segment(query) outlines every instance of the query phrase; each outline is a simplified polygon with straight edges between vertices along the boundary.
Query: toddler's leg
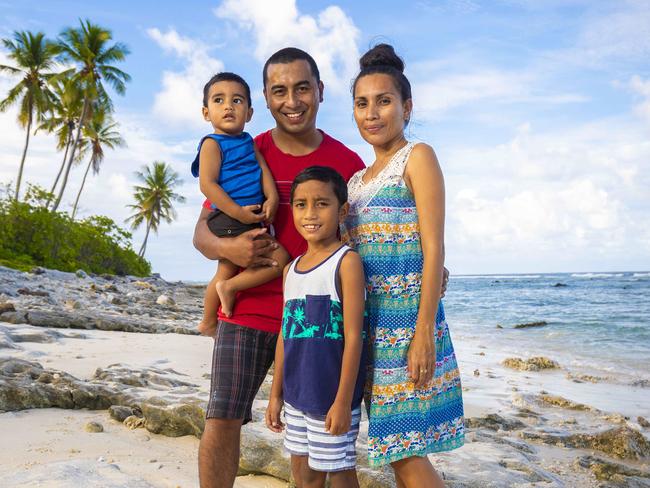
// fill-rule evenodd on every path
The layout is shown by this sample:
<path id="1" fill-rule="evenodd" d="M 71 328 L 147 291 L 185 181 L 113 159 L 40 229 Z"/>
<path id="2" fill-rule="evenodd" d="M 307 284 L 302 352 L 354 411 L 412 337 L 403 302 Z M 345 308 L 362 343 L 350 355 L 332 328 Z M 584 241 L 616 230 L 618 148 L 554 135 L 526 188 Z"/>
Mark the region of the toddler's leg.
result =
<path id="1" fill-rule="evenodd" d="M 331 488 L 359 488 L 359 483 L 357 477 L 356 469 L 351 469 L 349 470 L 339 471 L 330 473 L 330 484 Z"/>
<path id="2" fill-rule="evenodd" d="M 275 267 L 269 266 L 262 267 L 248 268 L 232 277 L 230 279 L 218 280 L 216 284 L 216 289 L 220 298 L 222 311 L 227 317 L 231 316 L 234 305 L 236 293 L 243 290 L 255 287 L 279 277 L 282 276 L 283 270 L 290 258 L 286 250 L 281 246 L 273 252 L 272 257 L 279 265 Z M 219 269 L 222 268 L 220 263 Z M 228 263 L 233 267 L 232 263 Z M 236 272 L 237 268 L 233 271 Z"/>
<path id="3" fill-rule="evenodd" d="M 200 334 L 207 336 L 214 337 L 216 330 L 218 318 L 218 309 L 220 305 L 220 301 L 215 286 L 217 281 L 218 271 L 208 285 L 205 291 L 203 311 L 203 317 L 197 328 Z"/>
<path id="4" fill-rule="evenodd" d="M 233 277 L 236 273 L 238 269 L 234 264 L 226 260 L 220 260 L 217 270 L 215 275 L 208 285 L 204 298 L 204 314 L 202 322 L 199 324 L 198 329 L 201 334 L 213 337 L 216 332 L 216 328 L 218 319 L 218 308 L 223 305 L 218 294 L 217 287 L 218 283 Z"/>

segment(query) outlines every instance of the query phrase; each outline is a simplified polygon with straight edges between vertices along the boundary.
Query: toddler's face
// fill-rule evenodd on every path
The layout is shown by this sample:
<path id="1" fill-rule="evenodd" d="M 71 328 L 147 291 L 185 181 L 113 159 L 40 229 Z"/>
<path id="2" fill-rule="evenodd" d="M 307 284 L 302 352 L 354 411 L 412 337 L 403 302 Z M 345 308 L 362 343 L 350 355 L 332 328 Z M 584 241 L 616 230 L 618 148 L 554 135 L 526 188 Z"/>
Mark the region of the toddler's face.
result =
<path id="1" fill-rule="evenodd" d="M 249 106 L 244 88 L 240 83 L 233 81 L 220 81 L 213 84 L 209 90 L 207 107 L 203 107 L 203 115 L 206 121 L 211 123 L 216 133 L 232 135 L 239 135 L 243 130 L 245 125 L 252 117 L 253 109 Z"/>

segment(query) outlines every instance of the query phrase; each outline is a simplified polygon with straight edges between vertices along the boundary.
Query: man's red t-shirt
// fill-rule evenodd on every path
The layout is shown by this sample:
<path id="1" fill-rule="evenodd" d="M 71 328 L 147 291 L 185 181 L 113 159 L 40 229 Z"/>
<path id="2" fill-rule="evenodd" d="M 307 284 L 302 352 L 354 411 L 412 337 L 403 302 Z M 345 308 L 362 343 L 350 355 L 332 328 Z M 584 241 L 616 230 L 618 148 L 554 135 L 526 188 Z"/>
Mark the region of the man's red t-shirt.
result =
<path id="1" fill-rule="evenodd" d="M 298 173 L 309 166 L 318 165 L 331 167 L 336 170 L 348 181 L 354 173 L 365 167 L 358 155 L 336 140 L 321 131 L 323 139 L 319 147 L 311 153 L 303 156 L 295 156 L 284 153 L 275 145 L 270 130 L 257 136 L 254 141 L 266 161 L 276 183 L 280 199 L 280 204 L 273 223 L 276 238 L 288 252 L 292 259 L 306 252 L 306 243 L 295 228 L 289 201 L 291 184 Z M 238 293 L 232 316 L 227 318 L 220 313 L 219 318 L 235 324 L 275 333 L 280 331 L 282 312 L 282 277 L 260 286 Z"/>

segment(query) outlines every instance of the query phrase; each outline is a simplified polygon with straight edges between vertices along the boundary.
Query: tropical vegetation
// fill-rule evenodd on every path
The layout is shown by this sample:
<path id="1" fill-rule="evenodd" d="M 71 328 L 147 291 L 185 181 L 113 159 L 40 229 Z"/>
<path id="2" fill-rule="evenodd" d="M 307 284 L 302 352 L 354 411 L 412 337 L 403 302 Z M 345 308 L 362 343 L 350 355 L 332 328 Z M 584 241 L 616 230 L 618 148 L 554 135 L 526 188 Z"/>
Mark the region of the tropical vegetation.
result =
<path id="1" fill-rule="evenodd" d="M 135 203 L 129 206 L 134 212 L 127 220 L 134 229 L 146 224 L 145 237 L 137 256 L 130 247 L 131 234 L 121 229 L 107 217 L 95 216 L 76 221 L 81 205 L 81 198 L 89 176 L 98 174 L 108 151 L 126 145 L 114 116 L 114 107 L 110 91 L 122 96 L 131 77 L 117 66 L 130 54 L 126 45 L 114 41 L 111 31 L 88 20 L 80 20 L 78 26 L 64 28 L 56 39 L 47 39 L 43 32 L 20 31 L 1 41 L 9 62 L 0 66 L 0 73 L 14 78 L 16 82 L 5 95 L 0 94 L 0 113 L 16 105 L 18 123 L 25 131 L 25 141 L 12 194 L 0 198 L 0 265 L 30 266 L 35 264 L 67 270 L 81 268 L 90 271 L 141 274 L 149 272 L 149 265 L 143 258 L 151 230 L 156 234 L 161 222 L 171 222 L 176 215 L 172 204 L 184 201 L 173 189 L 180 181 L 177 174 L 165 162 L 156 162 L 136 174 L 142 184 L 134 188 Z M 32 185 L 21 200 L 21 190 L 25 165 L 29 165 L 28 149 L 31 137 L 39 132 L 53 134 L 57 150 L 63 157 L 56 157 L 58 170 L 49 191 Z M 83 164 L 85 169 L 70 215 L 60 210 L 74 167 Z"/>
<path id="2" fill-rule="evenodd" d="M 171 167 L 164 162 L 156 161 L 150 166 L 144 167 L 142 171 L 136 172 L 136 176 L 143 184 L 134 187 L 134 196 L 136 203 L 128 206 L 135 212 L 125 220 L 131 223 L 132 229 L 136 229 L 146 222 L 146 230 L 144 239 L 138 255 L 143 257 L 145 252 L 149 235 L 152 230 L 156 233 L 162 220 L 171 223 L 176 217 L 176 213 L 173 207 L 173 202 L 183 203 L 186 199 L 173 191 L 174 187 L 182 183 L 177 172 L 173 171 Z"/>
<path id="3" fill-rule="evenodd" d="M 131 247 L 131 234 L 117 226 L 110 218 L 103 216 L 93 216 L 80 220 L 73 220 L 67 213 L 51 211 L 47 207 L 55 195 L 32 185 L 28 185 L 24 200 L 18 202 L 6 192 L 4 196 L 0 195 L 0 265 L 7 266 L 28 271 L 34 267 L 39 266 L 73 272 L 80 269 L 90 273 L 145 276 L 151 273 L 150 264 L 135 253 Z"/>
<path id="4" fill-rule="evenodd" d="M 35 120 L 40 121 L 48 109 L 51 95 L 47 87 L 47 82 L 54 74 L 50 71 L 55 63 L 55 56 L 58 51 L 58 46 L 50 41 L 46 40 L 43 32 L 34 33 L 22 31 L 14 32 L 13 39 L 2 39 L 2 43 L 8 51 L 8 57 L 13 60 L 16 66 L 0 65 L 0 71 L 19 77 L 20 81 L 10 89 L 6 97 L 0 101 L 0 111 L 5 111 L 15 103 L 19 103 L 18 124 L 26 130 L 26 139 L 19 167 L 14 199 L 18 200 L 32 125 Z"/>

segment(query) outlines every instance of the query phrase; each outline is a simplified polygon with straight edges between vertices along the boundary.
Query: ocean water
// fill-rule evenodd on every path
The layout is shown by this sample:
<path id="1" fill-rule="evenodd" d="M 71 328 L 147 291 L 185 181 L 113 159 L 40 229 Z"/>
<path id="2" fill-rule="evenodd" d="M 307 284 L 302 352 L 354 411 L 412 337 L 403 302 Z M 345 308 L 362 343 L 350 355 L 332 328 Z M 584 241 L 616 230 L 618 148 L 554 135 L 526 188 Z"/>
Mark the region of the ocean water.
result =
<path id="1" fill-rule="evenodd" d="M 650 387 L 650 272 L 621 272 L 617 273 L 576 273 L 501 275 L 472 275 L 452 276 L 444 300 L 446 314 L 454 341 L 465 340 L 478 344 L 500 355 L 526 357 L 542 355 L 552 358 L 572 372 L 605 376 L 619 383 Z M 546 327 L 515 329 L 514 324 L 547 321 Z"/>

